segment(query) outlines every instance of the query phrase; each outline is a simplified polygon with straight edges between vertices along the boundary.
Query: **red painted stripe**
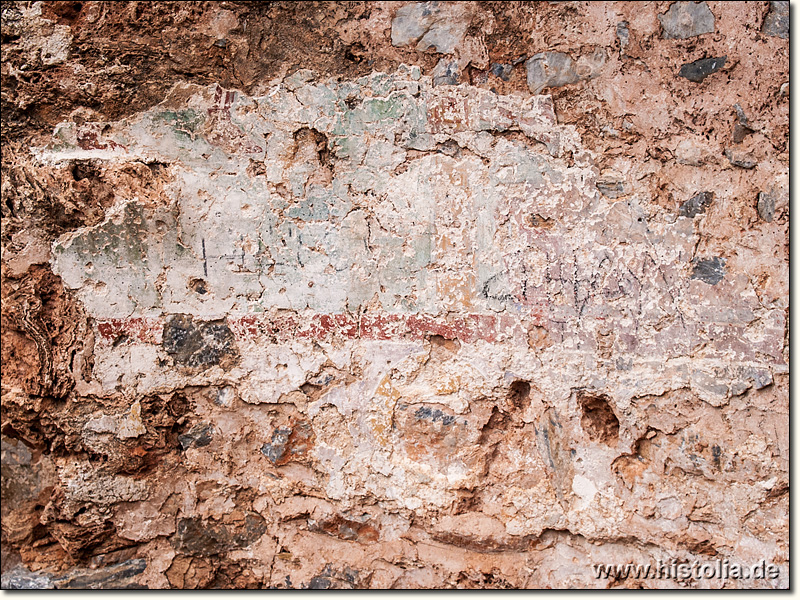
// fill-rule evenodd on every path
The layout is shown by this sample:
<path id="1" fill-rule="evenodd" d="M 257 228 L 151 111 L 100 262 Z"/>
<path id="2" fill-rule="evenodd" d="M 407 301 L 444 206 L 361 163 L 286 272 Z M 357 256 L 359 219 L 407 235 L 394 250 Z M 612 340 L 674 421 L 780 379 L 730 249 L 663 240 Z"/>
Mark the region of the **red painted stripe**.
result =
<path id="1" fill-rule="evenodd" d="M 153 318 L 131 317 L 130 318 L 112 319 L 97 322 L 97 328 L 100 335 L 101 339 L 108 341 L 114 341 L 122 336 L 126 336 L 132 340 L 144 343 L 160 344 L 162 341 L 162 335 L 164 323 L 164 319 Z"/>
<path id="2" fill-rule="evenodd" d="M 390 340 L 403 339 L 420 340 L 432 334 L 469 343 L 481 340 L 494 343 L 522 334 L 532 325 L 542 325 L 542 319 L 536 314 L 520 318 L 505 314 L 472 314 L 442 317 L 420 314 L 369 313 L 358 315 L 348 313 L 326 314 L 309 314 L 289 312 L 282 312 L 275 314 L 227 316 L 226 321 L 236 339 L 240 341 L 253 340 L 263 340 L 276 343 L 297 339 L 320 341 L 339 339 Z M 165 318 L 131 318 L 99 320 L 96 324 L 101 341 L 111 344 L 123 336 L 138 343 L 161 344 Z M 204 319 L 195 317 L 199 322 Z"/>

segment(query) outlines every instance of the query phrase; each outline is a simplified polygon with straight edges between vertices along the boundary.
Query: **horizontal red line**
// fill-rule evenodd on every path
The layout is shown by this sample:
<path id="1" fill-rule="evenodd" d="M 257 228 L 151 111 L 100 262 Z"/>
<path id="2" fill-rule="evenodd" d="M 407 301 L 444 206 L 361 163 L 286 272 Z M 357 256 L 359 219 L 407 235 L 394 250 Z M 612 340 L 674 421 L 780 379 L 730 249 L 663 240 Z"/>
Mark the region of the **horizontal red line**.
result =
<path id="1" fill-rule="evenodd" d="M 322 314 L 308 314 L 292 312 L 283 312 L 275 314 L 268 314 L 228 316 L 224 319 L 237 341 L 264 339 L 275 342 L 283 342 L 295 339 L 305 339 L 317 341 L 336 339 L 390 340 L 397 339 L 422 339 L 432 334 L 469 343 L 479 340 L 495 342 L 512 337 L 528 326 L 542 324 L 541 316 L 533 314 L 521 318 L 505 314 L 474 314 L 440 317 L 421 314 L 367 313 L 359 315 L 348 313 Z M 141 343 L 161 344 L 166 317 L 130 317 L 117 319 L 97 320 L 96 325 L 102 341 L 113 342 L 122 337 Z M 197 323 L 205 320 L 200 317 L 193 317 Z"/>

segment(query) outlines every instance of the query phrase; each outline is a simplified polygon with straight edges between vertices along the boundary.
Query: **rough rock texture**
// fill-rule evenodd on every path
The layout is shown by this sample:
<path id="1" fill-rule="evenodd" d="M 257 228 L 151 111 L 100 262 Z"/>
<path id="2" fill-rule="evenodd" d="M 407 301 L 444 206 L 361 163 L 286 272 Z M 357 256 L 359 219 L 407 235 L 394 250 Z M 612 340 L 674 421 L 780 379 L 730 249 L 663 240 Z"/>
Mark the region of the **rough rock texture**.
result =
<path id="1" fill-rule="evenodd" d="M 337 3 L 227 2 L 9 2 L 2 5 L 2 587 L 7 588 L 516 588 L 520 587 L 777 588 L 788 587 L 788 184 L 788 9 L 780 2 Z M 774 578 L 597 576 L 593 564 L 752 564 L 777 565 Z"/>
<path id="2" fill-rule="evenodd" d="M 715 18 L 708 6 L 707 2 L 689 2 L 679 1 L 673 3 L 667 12 L 659 16 L 663 31 L 663 38 L 685 39 L 703 34 L 714 32 Z"/>

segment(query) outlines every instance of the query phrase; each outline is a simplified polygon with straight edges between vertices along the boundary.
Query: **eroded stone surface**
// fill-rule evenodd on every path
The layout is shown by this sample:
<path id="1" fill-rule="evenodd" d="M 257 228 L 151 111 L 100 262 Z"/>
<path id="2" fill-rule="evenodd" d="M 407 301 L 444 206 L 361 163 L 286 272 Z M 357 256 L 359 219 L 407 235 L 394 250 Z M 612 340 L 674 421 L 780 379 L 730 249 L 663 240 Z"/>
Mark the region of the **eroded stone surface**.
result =
<path id="1" fill-rule="evenodd" d="M 125 312 L 128 323 L 192 307 L 196 314 L 165 317 L 161 344 L 174 363 L 208 368 L 235 346 L 243 347 L 242 366 L 220 365 L 238 380 L 241 397 L 249 402 L 277 402 L 329 359 L 328 353 L 303 351 L 282 374 L 273 370 L 283 359 L 264 351 L 274 334 L 280 341 L 297 332 L 309 341 L 383 340 L 404 337 L 408 359 L 423 350 L 422 337 L 438 330 L 431 320 L 453 321 L 460 314 L 486 324 L 472 334 L 474 343 L 496 343 L 521 337 L 533 323 L 574 348 L 576 360 L 584 366 L 591 355 L 597 377 L 623 385 L 629 396 L 670 381 L 690 383 L 693 372 L 710 372 L 731 344 L 710 336 L 704 357 L 696 357 L 691 371 L 663 371 L 664 360 L 679 359 L 715 320 L 702 306 L 730 305 L 742 327 L 755 318 L 769 318 L 781 329 L 782 311 L 767 312 L 742 298 L 739 284 L 710 298 L 705 288 L 692 288 L 690 279 L 719 284 L 721 269 L 693 259 L 697 234 L 686 221 L 648 224 L 635 201 L 612 203 L 624 189 L 593 174 L 590 153 L 581 148 L 572 128 L 557 125 L 547 96 L 521 100 L 466 87 L 440 88 L 411 71 L 378 75 L 350 84 L 305 83 L 292 90 L 280 87 L 264 98 L 243 98 L 217 87 L 193 92 L 184 110 L 157 109 L 130 122 L 81 126 L 107 131 L 96 147 L 80 148 L 81 127 L 59 128 L 56 143 L 41 151 L 42 160 L 58 162 L 76 157 L 171 162 L 174 170 L 174 202 L 147 210 L 129 202 L 120 207 L 119 216 L 60 240 L 54 247 L 55 269 L 98 321 L 98 338 L 116 341 L 116 334 L 103 334 L 100 325 Z M 143 346 L 139 394 L 179 384 L 181 372 L 158 370 L 158 348 Z M 631 389 L 624 371 L 598 363 L 597 330 L 614 329 L 613 349 L 619 360 L 638 364 L 637 384 Z M 564 372 L 562 365 L 541 388 L 569 390 L 583 381 Z M 109 376 L 128 347 L 114 345 L 97 358 Z M 190 114 L 203 134 L 188 140 L 171 115 Z M 449 404 L 463 411 L 472 393 L 455 384 Z M 662 300 L 636 312 L 629 326 L 629 302 L 638 296 Z M 264 175 L 245 175 L 255 156 L 265 164 Z M 506 141 L 495 134 L 518 130 L 530 141 Z M 762 364 L 765 346 L 737 358 Z M 247 128 L 270 132 L 265 141 L 245 139 Z M 765 366 L 782 368 L 783 360 L 777 345 Z M 167 223 L 164 240 L 146 244 L 161 223 Z M 618 223 L 622 238 L 594 223 Z M 569 167 L 559 158 L 568 151 L 579 160 Z M 634 329 L 640 332 L 636 344 L 624 340 Z M 663 359 L 646 366 L 654 351 Z M 202 295 L 191 283 L 203 279 Z M 196 176 L 202 163 L 208 179 Z M 547 365 L 547 353 L 536 357 Z"/>

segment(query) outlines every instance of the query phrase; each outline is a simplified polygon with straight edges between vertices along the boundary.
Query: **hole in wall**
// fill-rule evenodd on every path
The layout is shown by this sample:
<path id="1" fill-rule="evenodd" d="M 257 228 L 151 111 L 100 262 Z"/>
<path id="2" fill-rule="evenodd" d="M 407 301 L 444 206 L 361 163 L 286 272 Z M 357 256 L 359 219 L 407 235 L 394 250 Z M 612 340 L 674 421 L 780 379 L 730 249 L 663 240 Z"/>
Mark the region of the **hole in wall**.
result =
<path id="1" fill-rule="evenodd" d="M 577 400 L 582 412 L 581 425 L 592 441 L 600 442 L 610 445 L 615 445 L 619 438 L 619 421 L 611 406 L 610 398 L 604 394 L 580 390 L 577 394 Z"/>
<path id="2" fill-rule="evenodd" d="M 189 288 L 195 292 L 201 295 L 205 295 L 208 291 L 208 286 L 205 280 L 198 278 L 192 278 L 189 283 Z"/>
<path id="3" fill-rule="evenodd" d="M 530 399 L 531 385 L 527 381 L 519 380 L 513 382 L 510 387 L 509 400 L 514 409 L 518 411 L 524 411 L 530 404 Z"/>

